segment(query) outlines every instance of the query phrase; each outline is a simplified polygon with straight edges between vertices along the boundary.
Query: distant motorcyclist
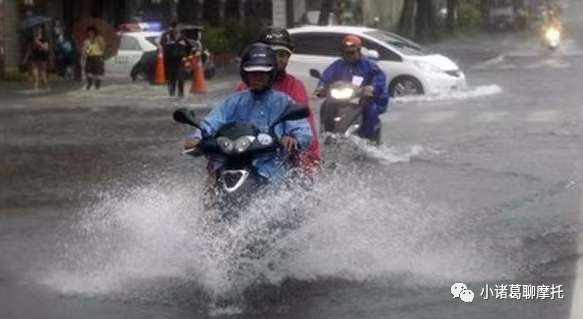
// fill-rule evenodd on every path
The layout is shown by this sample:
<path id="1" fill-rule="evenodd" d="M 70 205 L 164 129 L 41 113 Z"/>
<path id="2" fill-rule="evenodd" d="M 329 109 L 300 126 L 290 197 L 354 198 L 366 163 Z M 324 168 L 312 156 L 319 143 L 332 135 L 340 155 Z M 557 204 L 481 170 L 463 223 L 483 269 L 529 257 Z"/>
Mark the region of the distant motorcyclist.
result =
<path id="1" fill-rule="evenodd" d="M 543 22 L 540 29 L 540 35 L 541 45 L 545 46 L 547 43 L 547 31 L 554 28 L 561 34 L 563 33 L 563 26 L 561 21 L 555 10 L 552 9 L 547 11 Z"/>
<path id="2" fill-rule="evenodd" d="M 267 45 L 260 43 L 252 44 L 244 55 L 240 64 L 240 74 L 242 79 L 249 88 L 248 90 L 232 93 L 209 113 L 200 124 L 209 135 L 214 135 L 221 126 L 227 123 L 236 121 L 241 122 L 249 122 L 266 134 L 270 126 L 292 101 L 286 94 L 278 91 L 273 88 L 277 72 L 277 59 L 274 51 Z M 279 139 L 282 149 L 276 157 L 264 158 L 258 161 L 255 165 L 258 174 L 267 179 L 277 178 L 283 176 L 287 170 L 288 159 L 291 153 L 306 149 L 313 138 L 309 123 L 306 119 L 294 121 L 287 121 L 275 126 L 275 133 Z M 196 129 L 190 135 L 185 144 L 185 149 L 195 148 L 200 142 L 202 135 L 200 130 Z M 222 163 L 212 160 L 209 166 L 210 183 L 216 178 L 216 170 L 220 168 Z"/>
<path id="3" fill-rule="evenodd" d="M 285 71 L 290 57 L 293 52 L 294 48 L 289 32 L 286 29 L 277 27 L 270 27 L 263 31 L 258 40 L 268 45 L 276 52 L 278 67 L 278 73 L 276 77 L 274 85 L 276 89 L 290 96 L 295 102 L 300 104 L 309 105 L 308 97 L 305 85 L 300 80 Z M 302 167 L 310 171 L 318 166 L 321 162 L 321 155 L 314 115 L 310 109 L 310 115 L 308 119 L 311 127 L 313 136 L 311 144 L 301 158 L 292 164 L 296 167 Z M 236 87 L 236 91 L 246 90 L 248 87 L 244 81 L 240 81 Z"/>
<path id="4" fill-rule="evenodd" d="M 368 58 L 362 55 L 361 51 L 362 47 L 362 41 L 358 36 L 352 35 L 348 35 L 342 39 L 343 57 L 337 60 L 325 69 L 322 75 L 323 81 L 319 82 L 313 93 L 321 98 L 325 88 L 337 81 L 347 81 L 363 87 L 363 92 L 364 96 L 360 102 L 362 110 L 362 126 L 359 132 L 360 137 L 370 140 L 374 140 L 375 128 L 380 120 L 379 115 L 386 112 L 389 101 L 389 96 L 386 76 L 376 63 Z M 324 110 L 325 106 L 324 104 L 321 109 Z"/>
<path id="5" fill-rule="evenodd" d="M 555 27 L 556 28 L 561 32 L 563 31 L 563 28 L 561 20 L 555 10 L 550 9 L 547 13 L 543 22 L 542 27 L 543 32 L 549 28 L 551 27 Z"/>

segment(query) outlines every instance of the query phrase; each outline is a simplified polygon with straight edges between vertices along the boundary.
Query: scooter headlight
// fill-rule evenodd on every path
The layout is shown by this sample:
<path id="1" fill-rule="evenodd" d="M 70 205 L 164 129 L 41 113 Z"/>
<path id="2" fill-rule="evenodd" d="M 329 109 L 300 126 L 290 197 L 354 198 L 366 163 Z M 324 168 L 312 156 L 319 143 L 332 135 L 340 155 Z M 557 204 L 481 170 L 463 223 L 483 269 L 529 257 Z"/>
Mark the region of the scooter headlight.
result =
<path id="1" fill-rule="evenodd" d="M 234 147 L 237 153 L 241 153 L 247 150 L 255 140 L 255 136 L 245 136 L 238 138 L 234 143 Z"/>
<path id="2" fill-rule="evenodd" d="M 551 28 L 546 31 L 545 35 L 547 39 L 548 40 L 554 42 L 558 41 L 560 38 L 560 32 L 555 28 Z"/>
<path id="3" fill-rule="evenodd" d="M 264 133 L 260 133 L 259 135 L 258 133 L 258 140 L 260 144 L 265 146 L 273 143 L 273 138 L 269 135 Z"/>
<path id="4" fill-rule="evenodd" d="M 348 87 L 346 88 L 335 88 L 330 90 L 330 94 L 332 98 L 340 100 L 343 100 L 348 99 L 353 96 L 354 92 L 354 89 Z"/>
<path id="5" fill-rule="evenodd" d="M 241 153 L 247 150 L 255 140 L 255 136 L 243 136 L 234 141 L 230 139 L 225 137 L 221 137 L 217 138 L 217 143 L 223 152 L 227 154 L 237 153 Z"/>
<path id="6" fill-rule="evenodd" d="M 227 154 L 231 154 L 233 151 L 235 145 L 231 139 L 224 137 L 218 137 L 217 139 L 217 143 L 222 151 Z"/>

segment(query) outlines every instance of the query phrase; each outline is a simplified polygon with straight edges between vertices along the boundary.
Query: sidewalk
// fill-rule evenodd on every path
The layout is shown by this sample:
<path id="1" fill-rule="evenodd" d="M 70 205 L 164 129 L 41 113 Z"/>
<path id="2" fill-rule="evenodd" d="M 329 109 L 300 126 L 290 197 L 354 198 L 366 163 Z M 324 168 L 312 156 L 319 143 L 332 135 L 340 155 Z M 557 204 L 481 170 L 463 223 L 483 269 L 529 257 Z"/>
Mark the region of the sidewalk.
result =
<path id="1" fill-rule="evenodd" d="M 104 79 L 101 90 L 84 90 L 84 81 L 65 81 L 59 78 L 53 77 L 49 82 L 50 89 L 36 92 L 32 90 L 30 82 L 0 82 L 0 100 L 4 102 L 16 101 L 37 104 L 55 104 L 84 106 L 113 105 L 123 106 L 129 103 L 152 104 L 158 104 L 162 101 L 180 101 L 179 99 L 168 97 L 167 85 L 153 85 L 143 82 L 133 82 L 129 79 L 126 81 L 122 79 Z M 235 82 L 240 78 L 236 65 L 218 69 L 214 77 L 207 81 L 207 92 L 203 94 L 190 94 L 191 81 L 185 82 L 185 98 L 181 103 L 206 103 L 210 100 L 234 90 Z"/>

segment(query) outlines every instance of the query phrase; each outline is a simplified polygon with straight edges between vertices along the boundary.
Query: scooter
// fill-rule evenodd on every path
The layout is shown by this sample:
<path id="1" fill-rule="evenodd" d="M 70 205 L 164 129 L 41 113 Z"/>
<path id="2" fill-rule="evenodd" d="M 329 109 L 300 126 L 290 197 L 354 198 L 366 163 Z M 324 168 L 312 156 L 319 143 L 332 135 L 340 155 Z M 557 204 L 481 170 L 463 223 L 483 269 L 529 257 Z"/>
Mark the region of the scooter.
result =
<path id="1" fill-rule="evenodd" d="M 352 136 L 359 136 L 359 131 L 362 124 L 362 119 L 360 101 L 363 96 L 363 91 L 361 87 L 346 81 L 337 81 L 324 90 L 320 97 L 326 98 L 321 105 L 320 115 L 321 117 L 321 128 L 324 133 L 331 133 L 335 135 L 340 135 L 345 138 Z M 381 133 L 382 125 L 380 121 L 375 129 L 375 133 L 372 141 L 377 145 L 381 144 Z M 322 81 L 322 75 L 317 69 L 310 69 L 310 76 Z M 323 143 L 329 144 L 333 141 L 329 136 Z"/>
<path id="2" fill-rule="evenodd" d="M 553 52 L 557 50 L 560 45 L 562 36 L 561 32 L 558 27 L 553 26 L 549 26 L 544 32 L 543 45 L 551 52 Z"/>
<path id="3" fill-rule="evenodd" d="M 262 132 L 251 123 L 241 122 L 233 122 L 225 124 L 220 128 L 215 136 L 211 136 L 202 128 L 193 111 L 186 108 L 180 108 L 174 111 L 173 119 L 177 122 L 189 125 L 201 130 L 203 138 L 196 148 L 186 150 L 182 153 L 196 157 L 205 156 L 223 164 L 218 170 L 214 185 L 212 185 L 213 197 L 211 207 L 219 209 L 222 213 L 221 219 L 230 219 L 235 218 L 240 208 L 251 196 L 269 182 L 258 173 L 253 164 L 257 160 L 263 157 L 275 156 L 280 145 L 274 131 L 276 125 L 285 121 L 305 119 L 310 115 L 309 110 L 306 106 L 298 104 L 291 104 L 271 125 L 267 133 Z"/>

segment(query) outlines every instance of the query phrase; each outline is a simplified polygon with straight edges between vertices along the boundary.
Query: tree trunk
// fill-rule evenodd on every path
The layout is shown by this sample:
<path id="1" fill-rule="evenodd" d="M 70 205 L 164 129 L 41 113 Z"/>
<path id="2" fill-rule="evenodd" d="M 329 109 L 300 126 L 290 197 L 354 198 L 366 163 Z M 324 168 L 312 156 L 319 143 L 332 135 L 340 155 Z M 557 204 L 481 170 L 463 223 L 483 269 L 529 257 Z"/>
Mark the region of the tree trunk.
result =
<path id="1" fill-rule="evenodd" d="M 417 0 L 405 0 L 404 3 L 399 21 L 398 28 L 398 33 L 405 37 L 410 37 L 414 35 L 414 21 L 415 11 Z"/>
<path id="2" fill-rule="evenodd" d="M 418 39 L 425 40 L 432 37 L 436 36 L 435 19 L 435 13 L 434 6 L 432 0 L 418 0 L 417 10 L 415 20 L 415 37 Z"/>
<path id="3" fill-rule="evenodd" d="M 322 0 L 322 4 L 321 6 L 318 24 L 321 25 L 328 25 L 330 13 L 331 13 L 334 5 L 335 0 Z"/>
<path id="4" fill-rule="evenodd" d="M 451 33 L 455 31 L 456 21 L 457 4 L 457 0 L 447 0 L 447 4 L 446 6 L 447 10 L 446 23 L 446 30 Z"/>

